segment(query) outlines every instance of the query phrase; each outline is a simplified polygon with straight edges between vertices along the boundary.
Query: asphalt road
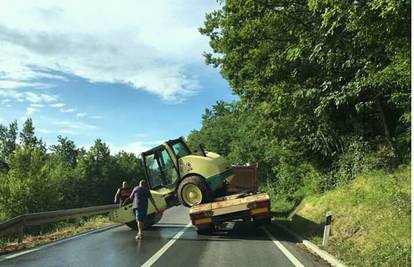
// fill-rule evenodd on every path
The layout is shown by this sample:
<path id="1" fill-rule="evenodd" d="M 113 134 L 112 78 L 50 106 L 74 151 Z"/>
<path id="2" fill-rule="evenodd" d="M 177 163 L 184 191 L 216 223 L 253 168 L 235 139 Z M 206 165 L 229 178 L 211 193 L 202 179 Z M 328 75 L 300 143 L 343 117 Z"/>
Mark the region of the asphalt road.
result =
<path id="1" fill-rule="evenodd" d="M 282 230 L 272 233 L 277 241 L 270 239 L 265 230 L 244 222 L 229 223 L 222 229 L 209 236 L 197 235 L 195 229 L 189 225 L 188 209 L 181 207 L 176 207 L 165 212 L 162 220 L 150 230 L 144 232 L 144 239 L 140 241 L 135 241 L 135 232 L 124 226 L 117 227 L 106 231 L 91 234 L 42 248 L 36 251 L 9 259 L 0 262 L 0 266 L 29 266 L 34 267 L 57 266 L 183 266 L 250 266 L 254 267 L 263 266 L 328 266 L 327 264 L 298 245 Z"/>

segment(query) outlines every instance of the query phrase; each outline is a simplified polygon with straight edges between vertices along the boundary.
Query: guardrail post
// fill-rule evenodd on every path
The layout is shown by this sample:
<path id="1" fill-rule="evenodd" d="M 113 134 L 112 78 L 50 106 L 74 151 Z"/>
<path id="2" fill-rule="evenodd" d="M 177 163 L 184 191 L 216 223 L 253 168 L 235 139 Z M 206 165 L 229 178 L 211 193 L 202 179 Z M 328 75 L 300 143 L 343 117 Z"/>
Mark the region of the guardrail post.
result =
<path id="1" fill-rule="evenodd" d="M 328 244 L 328 240 L 330 232 L 330 229 L 332 221 L 332 211 L 329 211 L 326 213 L 325 224 L 323 237 L 322 246 L 327 246 Z"/>
<path id="2" fill-rule="evenodd" d="M 22 221 L 19 223 L 18 228 L 18 244 L 21 244 L 23 240 L 24 236 L 24 231 L 26 218 L 24 217 Z"/>

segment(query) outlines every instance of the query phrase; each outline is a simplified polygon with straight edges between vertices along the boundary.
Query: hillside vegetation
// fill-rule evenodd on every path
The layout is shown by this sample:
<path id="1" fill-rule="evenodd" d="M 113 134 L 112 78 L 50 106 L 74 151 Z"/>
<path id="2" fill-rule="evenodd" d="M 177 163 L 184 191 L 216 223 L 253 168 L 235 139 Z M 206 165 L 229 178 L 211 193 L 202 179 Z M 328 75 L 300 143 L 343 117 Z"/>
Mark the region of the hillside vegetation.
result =
<path id="1" fill-rule="evenodd" d="M 411 224 L 411 193 L 410 182 L 411 169 L 406 166 L 389 173 L 382 171 L 370 172 L 359 176 L 349 184 L 337 188 L 322 194 L 317 194 L 305 197 L 302 202 L 296 210 L 291 222 L 286 222 L 287 226 L 319 245 L 321 244 L 324 220 L 327 211 L 332 211 L 334 220 L 332 226 L 330 241 L 326 249 L 330 252 L 350 265 L 355 266 L 410 266 L 411 240 L 410 236 Z"/>

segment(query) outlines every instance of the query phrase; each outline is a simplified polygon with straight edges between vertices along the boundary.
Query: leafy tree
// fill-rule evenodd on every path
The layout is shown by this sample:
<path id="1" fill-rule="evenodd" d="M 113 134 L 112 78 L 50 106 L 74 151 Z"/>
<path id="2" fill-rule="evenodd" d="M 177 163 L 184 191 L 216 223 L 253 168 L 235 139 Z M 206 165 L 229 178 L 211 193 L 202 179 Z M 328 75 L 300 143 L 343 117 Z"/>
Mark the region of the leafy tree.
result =
<path id="1" fill-rule="evenodd" d="M 357 135 L 366 138 L 385 138 L 393 149 L 399 133 L 409 131 L 409 110 L 410 84 L 409 62 L 410 48 L 409 24 L 410 18 L 409 1 L 367 1 L 363 2 L 323 1 L 225 1 L 221 10 L 215 11 L 207 15 L 205 25 L 200 31 L 209 37 L 213 53 L 206 53 L 206 62 L 220 68 L 223 75 L 230 83 L 233 89 L 241 98 L 243 104 L 250 109 L 259 111 L 265 120 L 274 121 L 275 126 L 269 129 L 269 133 L 283 139 L 293 139 L 307 154 L 328 159 L 342 152 L 346 144 L 347 136 Z"/>
<path id="2" fill-rule="evenodd" d="M 43 153 L 39 148 L 18 148 L 15 153 L 11 156 L 9 165 L 10 169 L 0 187 L 1 193 L 1 206 L 3 211 L 9 218 L 20 214 L 52 210 L 58 207 L 59 194 L 55 182 L 49 179 L 47 171 L 44 167 L 45 165 Z"/>
<path id="3" fill-rule="evenodd" d="M 363 1 L 349 1 L 305 0 L 241 1 L 229 0 L 222 2 L 221 8 L 208 14 L 200 32 L 209 37 L 212 52 L 205 53 L 206 63 L 219 68 L 224 78 L 228 80 L 232 89 L 240 98 L 239 103 L 233 103 L 238 109 L 223 111 L 224 103 L 216 105 L 203 116 L 202 129 L 191 133 L 189 137 L 190 143 L 204 142 L 208 149 L 224 154 L 235 164 L 259 162 L 261 166 L 263 182 L 268 181 L 273 189 L 283 195 L 294 198 L 304 194 L 303 189 L 316 191 L 325 190 L 353 178 L 357 172 L 367 168 L 389 168 L 402 161 L 406 161 L 410 154 L 410 33 L 410 2 L 381 0 Z"/>
<path id="4" fill-rule="evenodd" d="M 66 163 L 71 167 L 73 168 L 76 166 L 78 153 L 78 149 L 76 149 L 75 143 L 67 138 L 68 137 L 63 137 L 59 135 L 57 138 L 58 138 L 58 143 L 57 145 L 53 145 L 51 146 L 51 150 L 56 158 L 58 159 L 55 160 L 59 160 Z"/>
<path id="5" fill-rule="evenodd" d="M 144 178 L 144 170 L 140 160 L 137 156 L 132 153 L 129 153 L 122 151 L 114 155 L 116 167 L 118 171 L 117 171 L 114 183 L 118 188 L 123 181 L 127 181 L 130 187 L 137 185 L 138 181 Z"/>
<path id="6" fill-rule="evenodd" d="M 115 183 L 113 179 L 116 171 L 113 158 L 111 157 L 109 148 L 101 139 L 97 139 L 95 143 L 83 157 L 78 161 L 77 170 L 80 176 L 81 190 L 79 193 L 82 195 L 82 204 L 86 206 L 99 204 L 110 203 L 112 202 L 114 191 L 119 185 Z"/>
<path id="7" fill-rule="evenodd" d="M 7 163 L 9 160 L 9 158 L 15 150 L 16 149 L 17 129 L 17 121 L 13 121 L 15 122 L 10 123 L 8 127 L 1 125 L 0 126 L 0 170 L 7 171 L 8 167 Z"/>
<path id="8" fill-rule="evenodd" d="M 35 135 L 35 129 L 31 118 L 28 118 L 24 123 L 22 130 L 20 133 L 20 143 L 24 148 L 28 149 L 32 149 L 36 147 L 38 147 L 43 154 L 46 153 L 46 146 L 41 139 L 38 139 Z"/>

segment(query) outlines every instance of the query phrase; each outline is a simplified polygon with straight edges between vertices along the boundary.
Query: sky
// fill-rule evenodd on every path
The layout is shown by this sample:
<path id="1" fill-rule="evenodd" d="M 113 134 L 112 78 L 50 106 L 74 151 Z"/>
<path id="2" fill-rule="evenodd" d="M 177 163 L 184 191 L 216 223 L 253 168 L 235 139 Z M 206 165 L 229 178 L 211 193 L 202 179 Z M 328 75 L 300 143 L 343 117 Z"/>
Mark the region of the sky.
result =
<path id="1" fill-rule="evenodd" d="M 190 131 L 201 127 L 201 117 L 205 109 L 210 107 L 218 100 L 231 101 L 236 99 L 227 83 L 214 68 L 204 63 L 203 52 L 210 51 L 207 37 L 201 35 L 197 29 L 203 25 L 205 14 L 219 8 L 215 0 L 197 2 L 180 0 L 124 1 L 77 1 L 60 1 L 0 0 L 0 123 L 6 125 L 16 119 L 21 127 L 26 118 L 32 118 L 36 129 L 36 135 L 42 138 L 49 146 L 56 143 L 58 135 L 66 136 L 80 146 L 88 147 L 99 137 L 110 146 L 113 153 L 123 150 L 129 152 L 139 153 L 156 145 L 165 140 L 188 135 Z"/>

